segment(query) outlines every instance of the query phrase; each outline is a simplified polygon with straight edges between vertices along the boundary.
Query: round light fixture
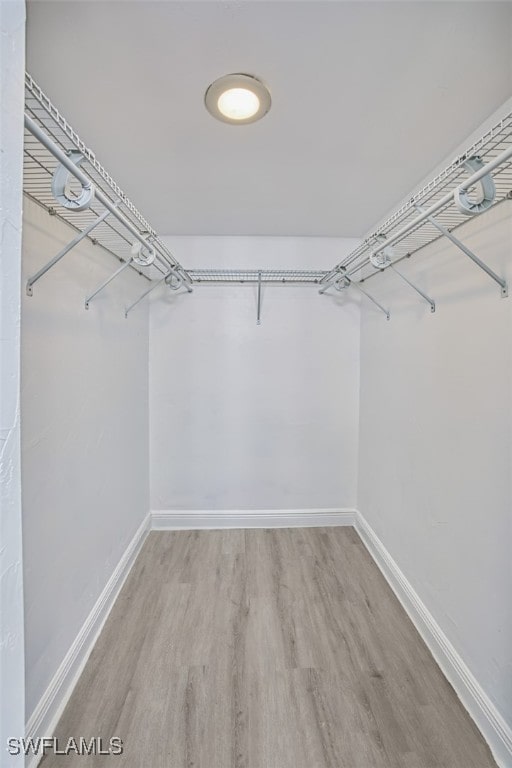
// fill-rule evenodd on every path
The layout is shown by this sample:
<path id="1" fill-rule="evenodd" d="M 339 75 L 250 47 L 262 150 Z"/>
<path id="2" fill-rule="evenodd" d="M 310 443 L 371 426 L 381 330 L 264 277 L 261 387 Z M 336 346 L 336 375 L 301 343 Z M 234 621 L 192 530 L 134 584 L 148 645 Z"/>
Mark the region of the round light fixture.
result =
<path id="1" fill-rule="evenodd" d="M 270 92 L 262 82 L 251 76 L 244 74 L 231 74 L 222 77 L 213 82 L 208 88 L 205 95 L 205 104 L 210 114 L 221 121 L 233 124 L 243 124 L 255 122 L 260 119 L 269 111 L 271 104 Z"/>

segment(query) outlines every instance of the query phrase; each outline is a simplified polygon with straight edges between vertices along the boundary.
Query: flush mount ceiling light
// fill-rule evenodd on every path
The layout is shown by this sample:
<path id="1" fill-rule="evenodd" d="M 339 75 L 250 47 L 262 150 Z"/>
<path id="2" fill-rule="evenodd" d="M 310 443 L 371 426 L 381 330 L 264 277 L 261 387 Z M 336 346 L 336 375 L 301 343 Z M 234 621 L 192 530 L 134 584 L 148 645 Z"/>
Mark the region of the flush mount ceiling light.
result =
<path id="1" fill-rule="evenodd" d="M 260 119 L 269 111 L 271 104 L 270 92 L 262 82 L 251 76 L 244 74 L 229 74 L 218 79 L 209 86 L 205 95 L 205 105 L 212 116 L 224 122 L 234 124 L 245 124 L 254 122 Z"/>

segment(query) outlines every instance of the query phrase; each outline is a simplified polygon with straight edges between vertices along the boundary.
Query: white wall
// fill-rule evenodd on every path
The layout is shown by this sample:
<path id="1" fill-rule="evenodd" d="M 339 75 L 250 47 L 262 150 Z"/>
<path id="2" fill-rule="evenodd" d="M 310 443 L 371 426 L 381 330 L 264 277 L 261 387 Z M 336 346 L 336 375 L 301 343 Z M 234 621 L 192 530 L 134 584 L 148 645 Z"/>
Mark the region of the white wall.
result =
<path id="1" fill-rule="evenodd" d="M 512 558 L 511 472 L 512 414 L 512 298 L 500 299 L 500 288 L 453 246 L 443 241 L 401 265 L 403 272 L 425 289 L 437 302 L 436 314 L 390 272 L 372 279 L 367 286 L 393 310 L 389 324 L 365 304 L 361 329 L 361 409 L 358 507 L 503 717 L 512 725 Z M 496 271 L 511 280 L 512 202 L 507 201 L 457 232 L 463 241 Z"/>
<path id="2" fill-rule="evenodd" d="M 7 768 L 21 761 L 5 753 L 7 739 L 24 736 L 24 647 L 20 451 L 20 413 L 19 404 L 20 358 L 20 270 L 22 207 L 22 148 L 25 9 L 23 1 L 0 3 L 0 90 L 2 95 L 0 118 L 0 205 L 0 368 L 2 375 L 0 390 L 0 657 L 0 736 L 1 764 Z"/>
<path id="3" fill-rule="evenodd" d="M 23 295 L 22 330 L 22 449 L 24 534 L 26 650 L 26 710 L 28 719 L 39 701 L 149 508 L 148 485 L 148 309 L 143 304 L 125 321 L 123 307 L 146 288 L 145 279 L 133 273 L 121 275 L 84 311 L 84 297 L 120 266 L 117 260 L 87 241 L 76 248 L 35 285 L 32 299 Z M 26 198 L 23 227 L 23 275 L 24 281 L 74 237 L 74 231 Z"/>
<path id="4" fill-rule="evenodd" d="M 343 307 L 339 299 L 320 295 L 315 287 L 264 288 L 261 326 L 256 326 L 256 290 L 255 286 L 198 286 L 191 296 L 158 293 L 151 305 L 150 334 L 150 359 L 151 509 L 293 509 L 354 507 L 356 497 L 359 367 L 359 307 L 356 296 Z M 169 238 L 168 243 L 187 267 L 260 268 L 329 268 L 354 246 L 354 241 L 324 238 L 207 237 Z"/>

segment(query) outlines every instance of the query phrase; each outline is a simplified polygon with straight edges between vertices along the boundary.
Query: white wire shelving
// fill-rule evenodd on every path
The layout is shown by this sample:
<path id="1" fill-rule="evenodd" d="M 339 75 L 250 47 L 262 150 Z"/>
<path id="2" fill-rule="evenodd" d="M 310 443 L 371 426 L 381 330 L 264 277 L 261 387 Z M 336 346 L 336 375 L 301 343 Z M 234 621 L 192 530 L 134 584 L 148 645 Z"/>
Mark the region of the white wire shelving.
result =
<path id="1" fill-rule="evenodd" d="M 260 319 L 262 286 L 304 285 L 318 287 L 321 295 L 332 289 L 355 288 L 378 307 L 389 318 L 391 313 L 368 292 L 365 282 L 386 269 L 391 269 L 435 311 L 435 301 L 400 272 L 396 265 L 444 236 L 458 247 L 497 284 L 503 297 L 508 295 L 508 284 L 460 240 L 459 229 L 471 218 L 482 215 L 490 208 L 512 198 L 512 113 L 508 114 L 383 222 L 367 235 L 361 244 L 331 270 L 299 269 L 185 269 L 73 129 L 28 73 L 25 83 L 24 193 L 75 230 L 75 236 L 65 248 L 28 280 L 27 293 L 32 296 L 33 286 L 83 239 L 87 238 L 117 258 L 122 264 L 107 280 L 85 299 L 86 308 L 105 287 L 127 268 L 134 269 L 149 280 L 147 289 L 126 310 L 126 316 L 147 296 L 161 284 L 173 291 L 207 285 L 254 284 L 258 286 L 258 323 Z"/>
<path id="2" fill-rule="evenodd" d="M 215 285 L 240 284 L 257 285 L 257 324 L 261 325 L 262 288 L 264 284 L 277 286 L 288 285 L 319 285 L 328 273 L 324 271 L 312 270 L 260 270 L 213 269 L 198 269 L 189 271 L 194 284 Z"/>
<path id="3" fill-rule="evenodd" d="M 328 272 L 324 270 L 269 270 L 247 269 L 243 270 L 227 269 L 191 269 L 189 273 L 194 283 L 212 284 L 235 283 L 242 284 L 261 283 L 274 285 L 291 284 L 316 285 L 320 284 Z"/>
<path id="4" fill-rule="evenodd" d="M 122 267 L 118 270 L 85 301 L 86 309 L 95 296 L 125 268 L 134 269 L 151 281 L 156 272 L 174 288 L 183 285 L 190 290 L 191 279 L 187 272 L 164 244 L 147 221 L 98 161 L 95 156 L 28 73 L 25 82 L 24 193 L 55 216 L 70 225 L 78 234 L 59 254 L 28 280 L 27 291 L 30 296 L 36 282 L 85 237 L 103 248 L 122 262 Z M 80 197 L 88 188 L 92 190 L 89 205 L 80 207 Z M 56 198 L 55 187 L 60 183 L 62 195 Z M 56 176 L 61 173 L 61 184 Z"/>
<path id="5" fill-rule="evenodd" d="M 483 215 L 492 207 L 512 198 L 512 113 L 508 113 L 447 167 L 366 236 L 362 243 L 324 277 L 322 292 L 332 285 L 343 288 L 350 284 L 360 288 L 363 283 L 386 269 L 391 268 L 405 281 L 405 277 L 394 266 L 401 261 L 412 256 L 437 240 L 445 237 L 458 247 L 497 283 L 503 297 L 508 296 L 508 287 L 504 278 L 494 272 L 460 241 L 459 229 L 471 218 Z M 435 303 L 417 287 L 406 280 L 431 306 L 431 311 L 435 311 Z"/>

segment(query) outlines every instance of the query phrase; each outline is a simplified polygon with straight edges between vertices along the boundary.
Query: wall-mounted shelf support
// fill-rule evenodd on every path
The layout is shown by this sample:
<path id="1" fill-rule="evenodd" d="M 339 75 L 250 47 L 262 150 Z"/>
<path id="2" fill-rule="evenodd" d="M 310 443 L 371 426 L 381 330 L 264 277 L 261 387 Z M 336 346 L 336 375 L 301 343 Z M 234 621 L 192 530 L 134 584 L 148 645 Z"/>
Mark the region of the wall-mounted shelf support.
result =
<path id="1" fill-rule="evenodd" d="M 27 73 L 25 80 L 24 192 L 32 199 L 44 206 L 51 213 L 55 213 L 55 203 L 61 219 L 79 231 L 76 237 L 36 274 L 30 277 L 27 283 L 27 294 L 32 295 L 33 285 L 72 249 L 87 237 L 118 259 L 122 265 L 85 300 L 85 308 L 89 308 L 91 302 L 108 284 L 129 267 L 151 281 L 151 274 L 140 270 L 150 270 L 163 276 L 172 291 L 184 286 L 188 292 L 192 292 L 192 279 L 133 204 L 97 160 L 93 152 L 88 148 L 30 76 Z M 95 227 L 94 238 L 90 236 Z"/>
<path id="2" fill-rule="evenodd" d="M 371 265 L 383 273 L 387 269 L 391 269 L 396 275 L 424 299 L 430 306 L 431 312 L 435 312 L 435 302 L 416 285 L 398 270 L 397 270 L 393 261 L 395 254 L 393 247 L 386 244 L 383 250 L 372 252 L 369 258 Z M 375 238 L 378 244 L 387 242 L 385 235 L 377 235 Z M 365 278 L 361 278 L 360 282 L 364 282 Z"/>
<path id="3" fill-rule="evenodd" d="M 434 313 L 436 308 L 434 300 L 421 290 L 418 286 L 413 283 L 404 275 L 391 263 L 388 267 L 395 273 L 413 289 L 417 293 L 430 305 L 431 312 Z"/>
<path id="4" fill-rule="evenodd" d="M 125 318 L 127 318 L 129 313 L 147 296 L 153 291 L 165 282 L 172 290 L 177 290 L 183 286 L 191 294 L 193 290 L 174 270 L 170 270 L 165 276 L 153 284 L 131 305 L 125 310 Z M 173 279 L 177 280 L 176 286 L 171 283 Z"/>
<path id="5" fill-rule="evenodd" d="M 79 181 L 83 188 L 90 188 L 90 180 L 70 158 L 65 152 L 64 153 L 26 113 L 24 119 L 25 126 L 40 143 Z M 117 203 L 112 202 L 100 189 L 96 188 L 94 192 L 94 196 L 112 215 L 116 217 L 131 234 L 136 239 L 146 248 L 148 244 L 146 239 L 128 219 L 117 208 Z"/>
<path id="6" fill-rule="evenodd" d="M 258 272 L 258 276 L 257 309 L 257 325 L 261 325 L 261 301 L 262 279 L 262 275 L 261 271 Z"/>
<path id="7" fill-rule="evenodd" d="M 361 286 L 358 282 L 353 281 L 348 278 L 344 278 L 348 281 L 348 284 L 352 286 L 358 290 L 368 298 L 372 302 L 386 315 L 386 319 L 389 320 L 390 318 L 390 311 L 384 307 L 370 294 L 364 289 Z"/>
<path id="8" fill-rule="evenodd" d="M 508 288 L 507 281 L 498 275 L 485 263 L 478 257 L 465 245 L 445 227 L 430 214 L 427 219 L 437 230 L 455 245 L 490 277 L 500 286 L 502 298 L 508 297 Z M 417 210 L 424 214 L 424 210 L 420 206 L 416 206 Z"/>
<path id="9" fill-rule="evenodd" d="M 512 111 L 506 114 L 482 136 L 397 209 L 341 261 L 330 270 L 284 269 L 205 269 L 185 270 L 155 231 L 31 77 L 27 74 L 25 80 L 24 194 L 78 231 L 77 236 L 46 265 L 27 281 L 27 294 L 32 295 L 33 285 L 67 253 L 97 228 L 90 240 L 119 261 L 121 266 L 85 300 L 86 307 L 120 273 L 130 266 L 151 282 L 147 291 L 125 311 L 126 316 L 150 293 L 164 282 L 172 292 L 185 288 L 190 294 L 194 285 L 218 285 L 249 284 L 257 286 L 257 324 L 261 324 L 263 285 L 296 286 L 316 285 L 322 295 L 332 287 L 340 292 L 352 285 L 389 318 L 391 313 L 366 291 L 363 283 L 389 267 L 435 311 L 436 302 L 397 268 L 401 260 L 446 237 L 500 286 L 502 296 L 508 296 L 507 282 L 483 262 L 454 235 L 455 231 L 469 219 L 511 198 L 512 176 Z"/>
<path id="10" fill-rule="evenodd" d="M 70 251 L 84 239 L 89 235 L 92 230 L 100 224 L 110 215 L 110 211 L 105 210 L 101 216 L 100 216 L 90 224 L 67 245 L 49 262 L 36 273 L 32 276 L 28 278 L 26 286 L 26 292 L 28 296 L 33 296 L 33 285 L 65 256 Z"/>
<path id="11" fill-rule="evenodd" d="M 108 278 L 89 296 L 85 300 L 85 309 L 88 310 L 91 301 L 107 286 L 120 274 L 126 270 L 133 263 L 133 259 L 131 257 L 129 260 L 123 263 L 121 267 L 117 270 Z"/>
<path id="12" fill-rule="evenodd" d="M 453 191 L 450 191 L 439 199 L 427 209 L 422 208 L 420 215 L 411 221 L 408 225 L 397 231 L 390 237 L 386 239 L 386 244 L 379 247 L 375 250 L 375 254 L 404 238 L 408 233 L 415 229 L 422 223 L 430 219 L 433 215 L 453 202 L 455 196 L 465 192 L 491 173 L 495 169 L 509 160 L 512 156 L 512 146 L 505 150 L 487 164 L 483 165 Z"/>
<path id="13" fill-rule="evenodd" d="M 469 216 L 479 215 L 490 207 L 506 199 L 510 190 L 510 170 L 512 158 L 512 113 L 509 113 L 468 149 L 397 210 L 358 246 L 326 276 L 325 283 L 335 274 L 336 268 L 344 267 L 350 277 L 371 265 L 371 255 L 376 256 L 391 246 L 397 248 L 397 260 L 412 255 L 439 238 L 439 230 L 434 237 L 427 227 L 429 216 L 436 216 L 436 223 L 441 223 L 450 233 L 465 222 Z M 463 173 L 474 170 L 468 177 L 462 178 Z M 364 275 L 365 279 L 372 276 L 375 272 Z M 475 193 L 476 187 L 480 187 L 480 193 Z M 464 201 L 464 210 L 459 206 Z M 380 242 L 375 249 L 375 240 Z M 421 213 L 416 209 L 421 205 Z M 468 158 L 474 162 L 468 163 Z"/>
<path id="14" fill-rule="evenodd" d="M 323 286 L 319 291 L 320 294 L 324 294 L 329 288 L 334 287 L 339 291 L 341 291 L 351 286 L 355 288 L 363 294 L 381 310 L 386 316 L 388 321 L 390 318 L 390 311 L 384 307 L 371 295 L 364 289 L 363 289 L 359 283 L 352 280 L 346 276 L 338 275 L 337 280 L 332 281 L 327 285 Z"/>
<path id="15" fill-rule="evenodd" d="M 158 287 L 163 284 L 166 280 L 171 274 L 170 272 L 169 274 L 159 280 L 155 283 L 151 285 L 149 289 L 148 289 L 141 295 L 139 297 L 136 301 L 125 310 L 125 318 L 127 318 L 129 313 L 147 296 Z"/>

